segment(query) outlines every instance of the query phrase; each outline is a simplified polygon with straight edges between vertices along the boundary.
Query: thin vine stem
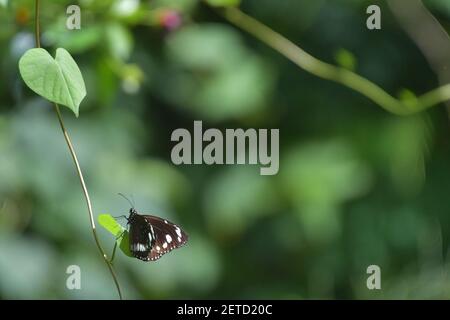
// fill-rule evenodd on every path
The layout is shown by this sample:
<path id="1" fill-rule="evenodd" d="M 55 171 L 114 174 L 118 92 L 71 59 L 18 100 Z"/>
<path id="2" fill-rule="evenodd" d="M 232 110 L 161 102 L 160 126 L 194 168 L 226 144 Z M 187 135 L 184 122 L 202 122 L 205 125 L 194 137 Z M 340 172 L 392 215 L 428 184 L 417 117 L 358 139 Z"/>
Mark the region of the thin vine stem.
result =
<path id="1" fill-rule="evenodd" d="M 395 98 L 373 82 L 349 70 L 338 67 L 324 62 L 316 58 L 305 51 L 294 43 L 257 20 L 246 14 L 237 8 L 232 7 L 224 8 L 223 16 L 231 23 L 250 34 L 272 48 L 277 51 L 302 69 L 316 76 L 339 83 L 358 92 L 371 100 L 384 109 L 392 113 L 399 115 L 406 115 L 413 114 L 426 109 L 443 102 L 450 100 L 450 83 L 433 90 L 415 99 L 404 101 Z"/>
<path id="2" fill-rule="evenodd" d="M 116 275 L 111 262 L 110 262 L 101 245 L 97 235 L 95 221 L 90 198 L 88 190 L 85 183 L 83 174 L 79 163 L 76 152 L 74 148 L 67 130 L 65 126 L 61 112 L 59 106 L 55 102 L 54 106 L 57 117 L 63 134 L 67 145 L 75 166 L 77 174 L 79 178 L 80 182 L 87 206 L 91 227 L 96 245 L 98 249 L 110 272 L 114 282 L 117 289 L 120 300 L 122 300 L 122 295 L 120 286 Z M 36 46 L 40 49 L 40 0 L 35 0 L 35 30 Z"/>
<path id="3" fill-rule="evenodd" d="M 41 47 L 40 42 L 40 1 L 38 0 L 36 0 L 35 5 L 35 35 L 36 47 L 40 48 Z"/>
<path id="4" fill-rule="evenodd" d="M 116 276 L 112 265 L 104 251 L 99 241 L 96 231 L 96 227 L 90 198 L 79 163 L 77 156 L 70 138 L 64 124 L 61 112 L 59 106 L 56 104 L 54 104 L 55 109 L 61 129 L 74 162 L 86 202 L 90 219 L 91 226 L 95 242 L 112 276 L 118 292 L 120 299 L 122 299 L 121 289 Z"/>

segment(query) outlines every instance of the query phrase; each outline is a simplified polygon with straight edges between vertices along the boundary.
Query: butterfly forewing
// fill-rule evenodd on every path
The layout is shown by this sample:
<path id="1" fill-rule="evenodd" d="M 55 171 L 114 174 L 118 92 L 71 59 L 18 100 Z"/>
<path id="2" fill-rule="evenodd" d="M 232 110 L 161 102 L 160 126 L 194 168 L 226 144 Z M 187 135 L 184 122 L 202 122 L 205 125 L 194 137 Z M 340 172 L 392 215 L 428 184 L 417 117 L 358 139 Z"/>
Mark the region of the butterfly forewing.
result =
<path id="1" fill-rule="evenodd" d="M 147 223 L 145 218 L 140 215 L 133 216 L 133 220 L 130 224 L 129 234 L 130 244 L 130 250 L 134 257 L 145 261 L 149 261 L 149 254 L 151 250 L 152 246 L 155 242 L 153 238 L 154 231 L 153 233 L 151 226 Z"/>
<path id="2" fill-rule="evenodd" d="M 158 259 L 163 255 L 173 250 L 182 246 L 187 242 L 188 238 L 187 234 L 178 226 L 164 219 L 150 215 L 143 215 L 135 214 L 130 221 L 130 250 L 136 258 L 146 261 L 154 261 Z"/>

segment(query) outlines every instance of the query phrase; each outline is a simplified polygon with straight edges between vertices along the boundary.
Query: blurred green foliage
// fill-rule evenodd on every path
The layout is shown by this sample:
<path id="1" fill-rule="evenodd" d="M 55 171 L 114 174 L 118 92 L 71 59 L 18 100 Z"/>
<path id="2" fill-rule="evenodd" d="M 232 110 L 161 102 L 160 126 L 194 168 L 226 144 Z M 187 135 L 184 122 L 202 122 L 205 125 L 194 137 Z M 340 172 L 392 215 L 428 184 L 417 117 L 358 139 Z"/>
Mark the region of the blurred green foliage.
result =
<path id="1" fill-rule="evenodd" d="M 450 227 L 448 192 L 450 185 L 450 128 L 445 105 L 415 116 L 402 118 L 390 115 L 361 96 L 341 86 L 311 76 L 254 39 L 231 26 L 213 9 L 195 0 L 78 0 L 82 10 L 82 30 L 68 31 L 65 26 L 66 8 L 72 1 L 42 1 L 42 44 L 52 55 L 57 47 L 65 47 L 74 57 L 83 73 L 88 95 L 81 105 L 80 119 L 65 111 L 64 115 L 83 168 L 96 214 L 108 212 L 115 216 L 127 213 L 129 207 L 116 193 L 134 194 L 138 211 L 158 215 L 182 225 L 190 237 L 189 244 L 154 263 L 144 263 L 117 252 L 114 264 L 126 298 L 449 298 L 450 286 L 447 279 Z M 95 246 L 79 183 L 50 104 L 32 93 L 19 78 L 18 58 L 33 45 L 33 0 L 0 1 L 0 298 L 30 298 L 101 299 L 116 298 L 113 283 Z M 243 0 L 241 9 L 262 21 L 319 58 L 352 69 L 394 93 L 402 92 L 405 99 L 415 98 L 410 92 L 421 93 L 438 86 L 437 78 L 426 59 L 390 13 L 385 1 L 379 1 L 383 11 L 383 29 L 374 33 L 365 28 L 365 8 L 374 1 L 324 0 Z M 203 120 L 204 127 L 231 128 L 280 128 L 280 170 L 277 176 L 260 176 L 257 166 L 174 166 L 170 159 L 172 130 L 181 127 L 191 129 L 194 120 Z M 450 9 L 446 0 L 423 1 L 448 32 L 450 28 Z M 366 268 L 375 263 L 382 269 L 382 291 L 366 290 Z M 66 267 L 79 264 L 82 272 L 81 290 L 66 290 Z M 115 238 L 99 227 L 100 239 L 109 252 L 114 244 Z"/>

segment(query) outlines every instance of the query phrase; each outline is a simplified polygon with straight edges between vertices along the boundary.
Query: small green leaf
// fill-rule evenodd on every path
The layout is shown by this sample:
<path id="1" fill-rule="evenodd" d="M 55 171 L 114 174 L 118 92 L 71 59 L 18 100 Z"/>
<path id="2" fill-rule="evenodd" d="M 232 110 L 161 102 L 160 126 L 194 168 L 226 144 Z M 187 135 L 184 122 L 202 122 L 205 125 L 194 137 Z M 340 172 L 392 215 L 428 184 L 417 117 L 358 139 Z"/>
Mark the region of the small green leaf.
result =
<path id="1" fill-rule="evenodd" d="M 418 98 L 415 94 L 415 93 L 408 89 L 402 89 L 398 95 L 399 99 L 407 106 L 412 108 L 413 107 L 417 104 Z"/>
<path id="2" fill-rule="evenodd" d="M 35 48 L 27 51 L 22 57 L 19 62 L 19 70 L 24 81 L 31 90 L 50 101 L 62 105 L 66 106 L 74 112 L 77 117 L 79 113 L 79 105 L 86 95 L 86 90 L 83 78 L 80 69 L 70 54 L 64 48 L 57 48 L 55 60 L 45 49 L 39 48 Z"/>
<path id="3" fill-rule="evenodd" d="M 98 222 L 107 230 L 112 234 L 117 237 L 119 237 L 123 232 L 125 230 L 111 215 L 107 214 L 102 214 L 98 216 Z"/>
<path id="4" fill-rule="evenodd" d="M 116 237 L 117 245 L 125 255 L 132 257 L 129 247 L 129 238 L 128 231 L 115 220 L 111 215 L 107 214 L 102 214 L 98 216 L 98 220 L 99 224 Z"/>
<path id="5" fill-rule="evenodd" d="M 134 257 L 133 256 L 129 248 L 130 248 L 129 241 L 129 235 L 128 231 L 125 231 L 122 236 L 118 239 L 116 241 L 118 246 L 124 254 L 130 257 Z"/>
<path id="6" fill-rule="evenodd" d="M 337 51 L 335 55 L 335 59 L 339 66 L 352 71 L 355 71 L 357 63 L 357 60 L 353 53 L 345 49 L 341 49 Z"/>
<path id="7" fill-rule="evenodd" d="M 240 4 L 240 0 L 206 0 L 207 3 L 212 6 L 221 7 L 233 6 L 237 6 Z"/>

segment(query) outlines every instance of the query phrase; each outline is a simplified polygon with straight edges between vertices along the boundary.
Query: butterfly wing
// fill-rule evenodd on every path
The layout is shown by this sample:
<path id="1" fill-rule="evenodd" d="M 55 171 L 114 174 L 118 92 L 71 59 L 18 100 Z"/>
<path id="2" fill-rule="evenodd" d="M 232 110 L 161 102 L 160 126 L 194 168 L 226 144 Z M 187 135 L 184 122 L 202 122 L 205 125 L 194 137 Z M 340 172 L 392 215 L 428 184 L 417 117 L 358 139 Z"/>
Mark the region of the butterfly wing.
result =
<path id="1" fill-rule="evenodd" d="M 152 228 L 143 216 L 137 214 L 133 216 L 133 220 L 130 224 L 129 234 L 130 244 L 130 250 L 133 256 L 141 260 L 146 261 L 150 260 L 149 255 L 153 246 L 155 242 L 154 237 L 154 232 Z"/>
<path id="2" fill-rule="evenodd" d="M 153 236 L 154 242 L 151 246 L 150 251 L 148 257 L 149 260 L 154 261 L 158 259 L 163 255 L 169 252 L 186 244 L 188 240 L 188 235 L 177 225 L 169 221 L 155 216 L 149 215 L 143 215 L 148 224 L 151 228 L 153 232 Z"/>

